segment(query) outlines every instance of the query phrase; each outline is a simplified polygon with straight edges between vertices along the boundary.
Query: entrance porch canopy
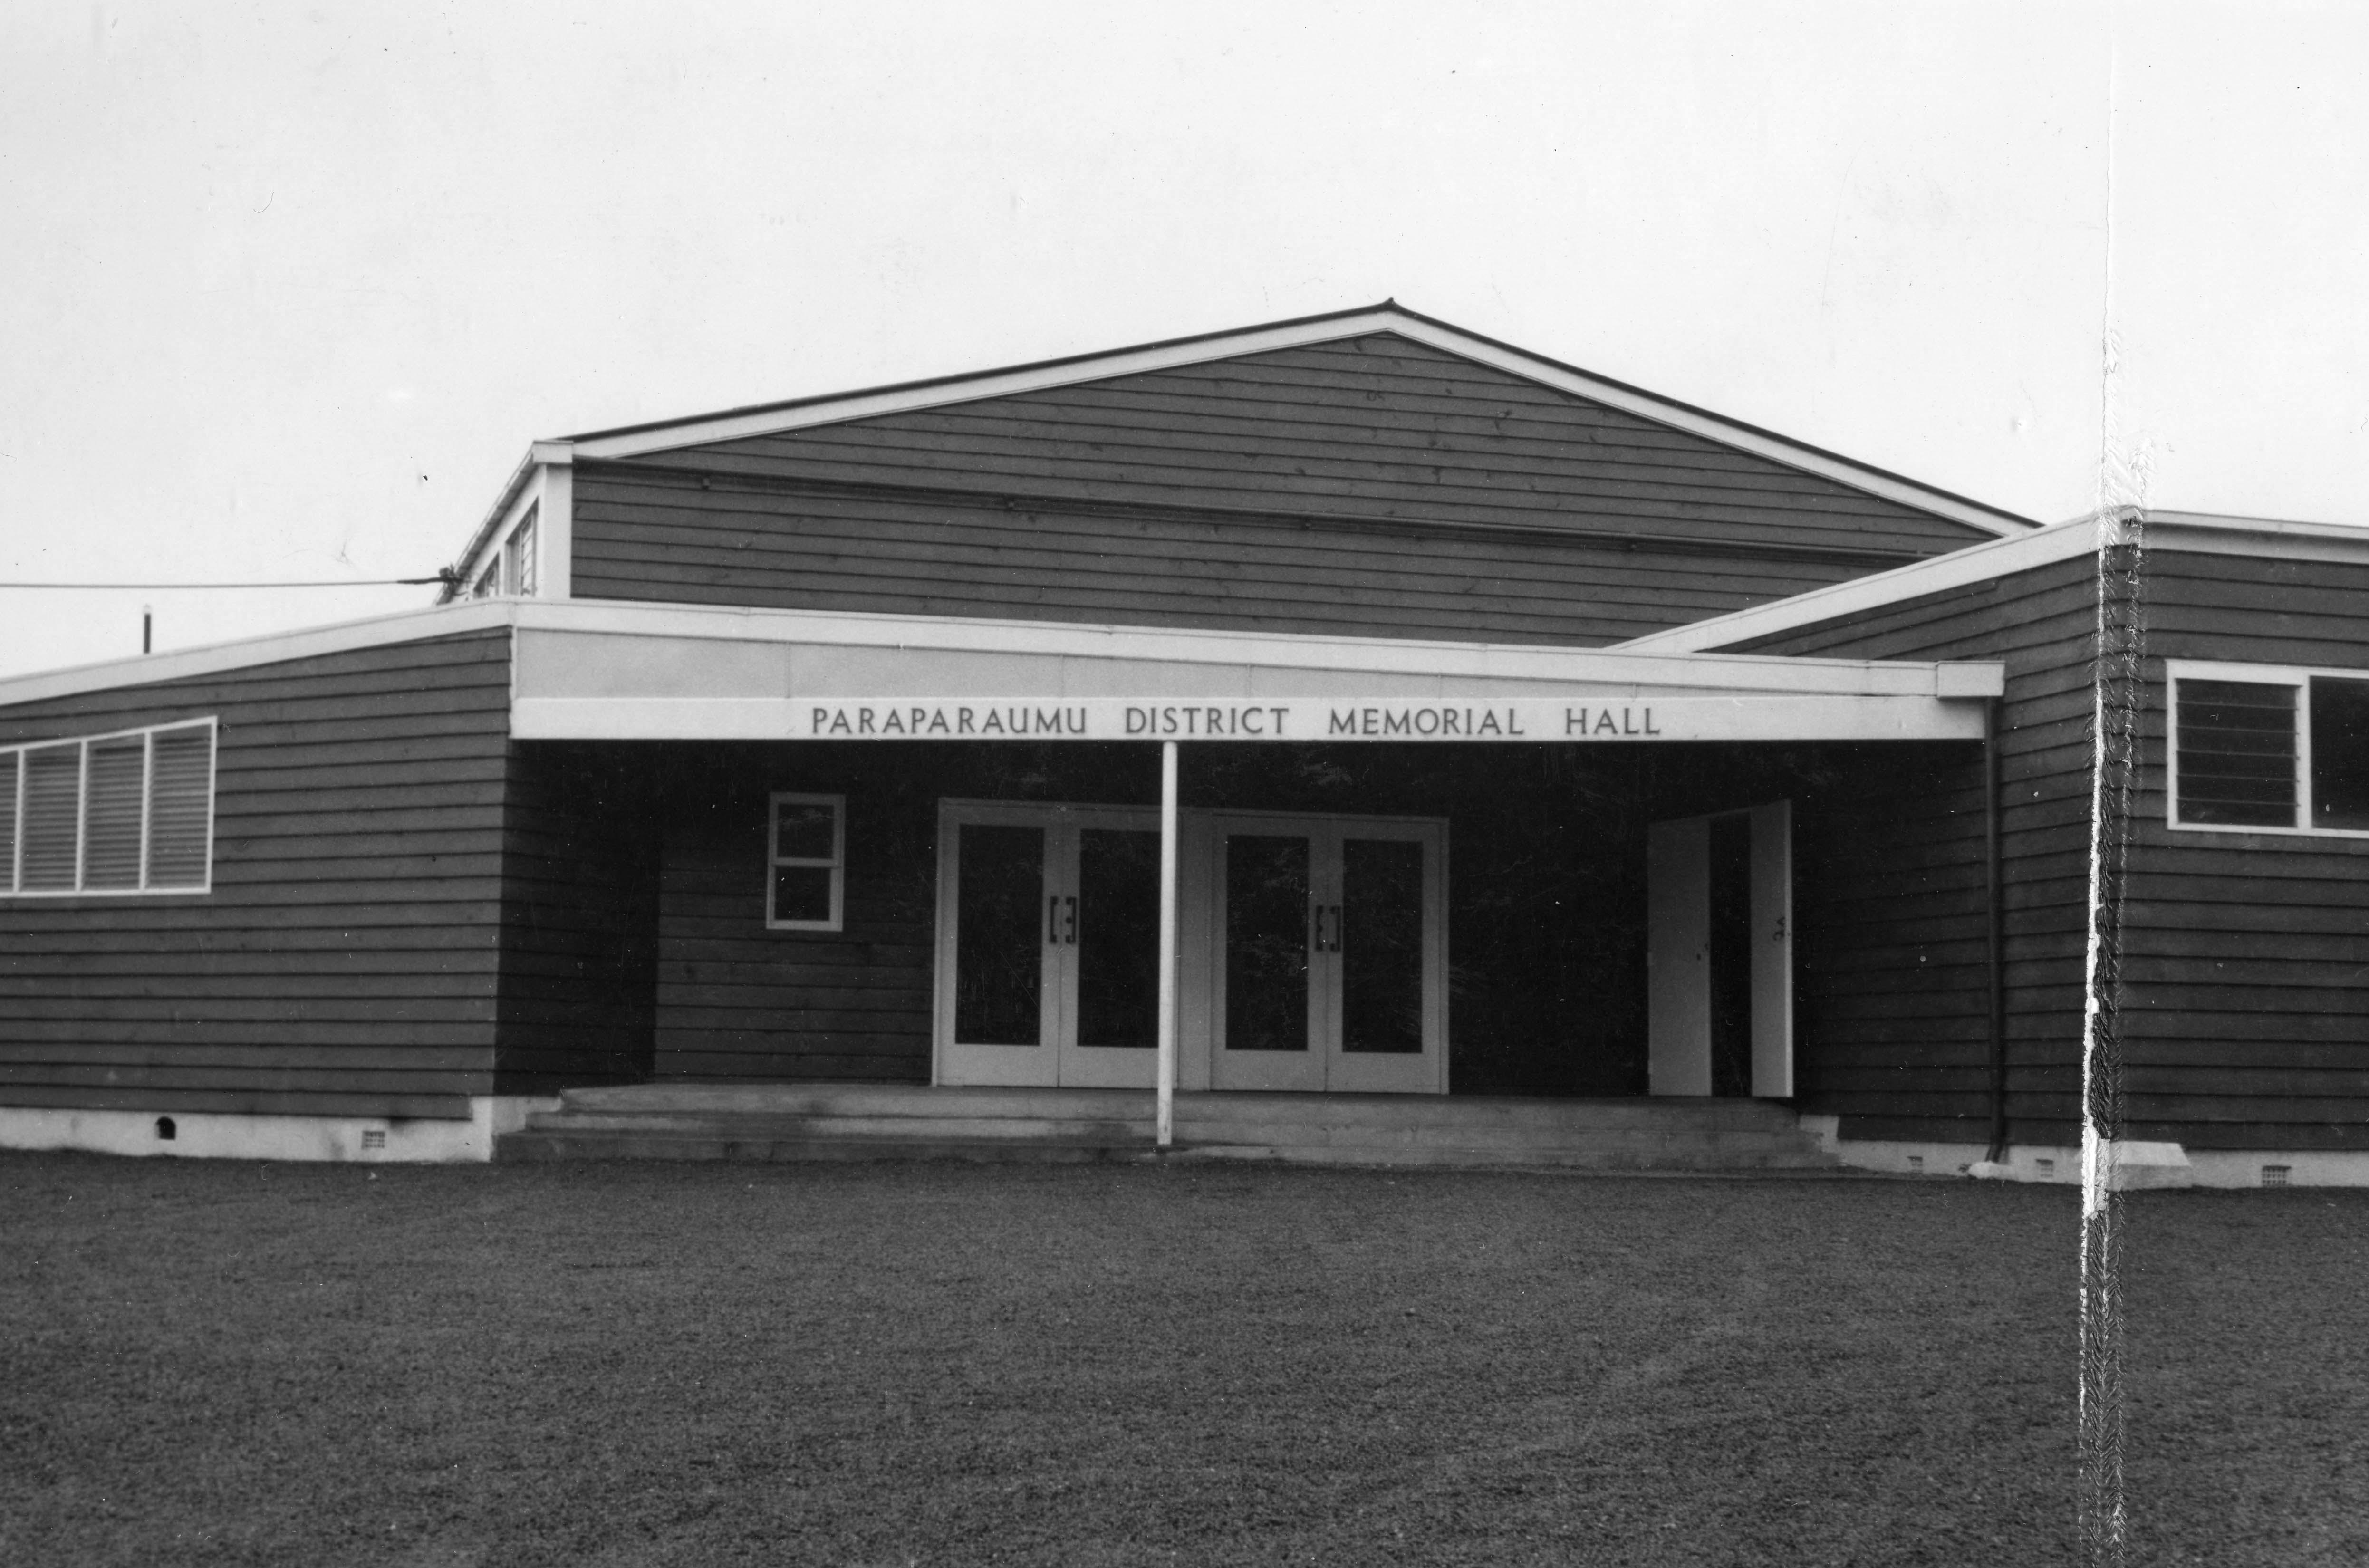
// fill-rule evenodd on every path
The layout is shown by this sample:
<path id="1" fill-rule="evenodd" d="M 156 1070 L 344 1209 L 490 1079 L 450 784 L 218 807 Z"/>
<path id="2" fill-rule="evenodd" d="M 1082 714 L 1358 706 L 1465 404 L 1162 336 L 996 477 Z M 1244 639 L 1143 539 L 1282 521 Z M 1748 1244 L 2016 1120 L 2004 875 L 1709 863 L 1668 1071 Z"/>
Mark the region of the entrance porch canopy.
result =
<path id="1" fill-rule="evenodd" d="M 521 740 L 1210 740 L 1293 742 L 1977 741 L 1984 736 L 1984 702 L 2003 691 L 2001 664 L 1852 660 L 1597 649 L 910 616 L 532 601 L 516 603 L 511 734 Z"/>

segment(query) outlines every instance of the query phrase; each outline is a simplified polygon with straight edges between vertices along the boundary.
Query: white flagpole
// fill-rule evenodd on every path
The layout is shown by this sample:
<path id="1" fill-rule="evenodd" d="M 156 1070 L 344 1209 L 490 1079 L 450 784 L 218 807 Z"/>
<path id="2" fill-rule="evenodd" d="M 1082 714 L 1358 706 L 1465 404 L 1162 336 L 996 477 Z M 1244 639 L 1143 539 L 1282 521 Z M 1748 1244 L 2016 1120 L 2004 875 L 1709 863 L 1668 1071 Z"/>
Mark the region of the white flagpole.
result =
<path id="1" fill-rule="evenodd" d="M 1163 1150 L 1172 1145 L 1177 1046 L 1176 969 L 1178 875 L 1178 742 L 1168 740 L 1162 742 L 1160 830 L 1160 900 L 1157 1002 L 1157 1085 L 1156 1143 Z"/>

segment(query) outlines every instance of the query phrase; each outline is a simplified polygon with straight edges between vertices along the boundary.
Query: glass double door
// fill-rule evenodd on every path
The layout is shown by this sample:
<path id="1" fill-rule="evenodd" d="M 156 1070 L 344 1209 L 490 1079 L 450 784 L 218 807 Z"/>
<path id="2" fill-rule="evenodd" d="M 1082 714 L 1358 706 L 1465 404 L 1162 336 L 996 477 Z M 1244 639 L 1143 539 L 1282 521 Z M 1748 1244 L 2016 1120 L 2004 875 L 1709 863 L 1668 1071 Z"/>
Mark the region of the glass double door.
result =
<path id="1" fill-rule="evenodd" d="M 1444 933 L 1441 911 L 1442 833 L 1437 823 L 1366 818 L 1251 818 L 1226 814 L 1212 821 L 1210 1086 L 1220 1089 L 1402 1093 L 1444 1093 Z"/>
<path id="2" fill-rule="evenodd" d="M 940 1079 L 952 1083 L 1150 1088 L 1156 1065 L 1160 848 L 1157 814 L 1123 808 L 1001 807 L 948 804 L 942 816 L 940 973 L 952 979 L 939 992 Z"/>

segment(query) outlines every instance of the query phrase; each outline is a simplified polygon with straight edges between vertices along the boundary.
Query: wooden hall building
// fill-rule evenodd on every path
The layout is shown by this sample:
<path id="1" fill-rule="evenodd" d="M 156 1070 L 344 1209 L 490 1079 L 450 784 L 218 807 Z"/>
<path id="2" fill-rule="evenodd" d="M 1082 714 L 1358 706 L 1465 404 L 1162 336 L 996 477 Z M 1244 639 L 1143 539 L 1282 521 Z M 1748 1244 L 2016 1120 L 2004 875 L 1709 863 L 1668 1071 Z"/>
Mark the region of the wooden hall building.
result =
<path id="1" fill-rule="evenodd" d="M 1360 1104 L 1757 1104 L 1855 1164 L 2073 1179 L 2090 889 L 2100 625 L 2117 584 L 2136 594 L 2140 752 L 2121 931 L 2126 1131 L 2190 1181 L 2369 1181 L 2369 537 L 2344 527 L 2134 511 L 2045 526 L 1387 305 L 1146 347 L 534 443 L 434 609 L 0 682 L 0 1146 L 334 1158 L 481 1158 L 558 1100 L 818 1083 L 1106 1093 L 1171 1106 L 1300 1094 Z"/>

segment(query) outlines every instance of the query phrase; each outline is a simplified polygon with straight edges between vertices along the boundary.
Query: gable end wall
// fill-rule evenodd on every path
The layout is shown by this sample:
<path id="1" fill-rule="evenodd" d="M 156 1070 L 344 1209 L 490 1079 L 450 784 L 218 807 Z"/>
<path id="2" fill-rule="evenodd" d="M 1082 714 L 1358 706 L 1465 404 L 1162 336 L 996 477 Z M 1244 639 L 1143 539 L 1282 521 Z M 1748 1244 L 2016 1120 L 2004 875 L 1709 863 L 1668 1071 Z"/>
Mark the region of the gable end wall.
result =
<path id="1" fill-rule="evenodd" d="M 575 466 L 572 589 L 577 597 L 1596 646 L 1782 598 L 1979 542 L 1987 533 L 1387 334 Z"/>

